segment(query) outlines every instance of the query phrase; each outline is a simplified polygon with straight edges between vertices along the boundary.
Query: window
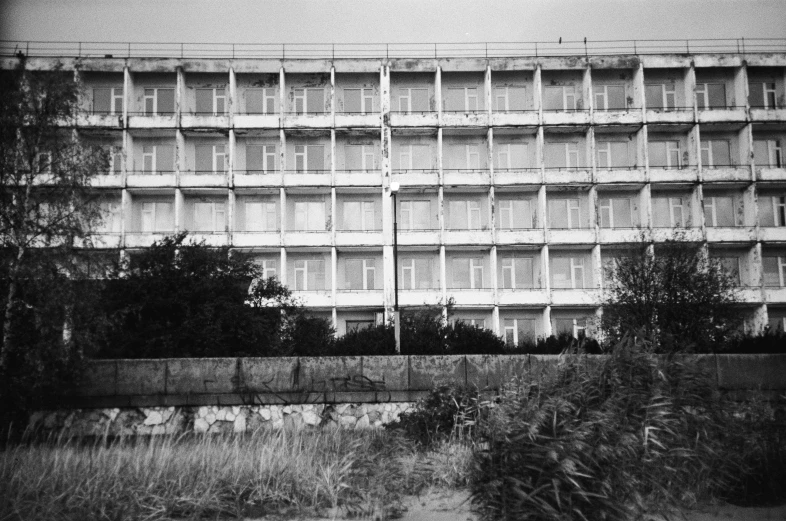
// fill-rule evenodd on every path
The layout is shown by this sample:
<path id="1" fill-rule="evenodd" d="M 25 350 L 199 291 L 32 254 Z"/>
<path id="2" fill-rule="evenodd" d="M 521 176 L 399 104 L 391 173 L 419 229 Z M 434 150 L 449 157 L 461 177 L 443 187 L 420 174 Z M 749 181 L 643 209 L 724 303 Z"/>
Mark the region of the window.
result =
<path id="1" fill-rule="evenodd" d="M 400 224 L 403 230 L 426 230 L 431 229 L 432 223 L 430 212 L 430 201 L 426 200 L 403 200 L 400 205 Z"/>
<path id="2" fill-rule="evenodd" d="M 562 334 L 567 334 L 571 335 L 575 338 L 585 334 L 586 334 L 587 324 L 586 318 L 554 318 L 554 329 L 553 333 L 558 336 Z"/>
<path id="3" fill-rule="evenodd" d="M 121 146 L 114 146 L 110 145 L 103 148 L 106 155 L 107 161 L 105 174 L 110 175 L 121 175 L 123 168 L 123 151 Z"/>
<path id="4" fill-rule="evenodd" d="M 484 287 L 483 282 L 483 258 L 452 258 L 452 289 L 481 289 Z"/>
<path id="5" fill-rule="evenodd" d="M 547 143 L 545 149 L 545 167 L 554 169 L 561 168 L 578 168 L 580 164 L 579 159 L 578 143 L 572 142 L 567 143 Z"/>
<path id="6" fill-rule="evenodd" d="M 687 198 L 683 197 L 667 197 L 661 196 L 652 198 L 652 210 L 654 226 L 661 228 L 669 228 L 690 226 L 688 218 L 689 214 L 689 210 Z"/>
<path id="7" fill-rule="evenodd" d="M 193 205 L 193 231 L 198 232 L 220 232 L 225 230 L 226 226 L 226 204 L 217 202 L 195 202 Z"/>
<path id="8" fill-rule="evenodd" d="M 583 256 L 555 256 L 551 258 L 551 269 L 552 287 L 556 289 L 582 289 L 586 287 L 585 274 L 585 260 Z"/>
<path id="9" fill-rule="evenodd" d="M 294 260 L 294 274 L 295 282 L 294 287 L 295 291 L 317 291 L 325 289 L 325 261 L 321 259 Z"/>
<path id="10" fill-rule="evenodd" d="M 533 218 L 532 201 L 528 199 L 519 200 L 515 199 L 502 199 L 498 201 L 499 214 L 498 227 L 500 230 L 506 229 L 510 230 L 515 229 L 529 229 L 533 228 Z"/>
<path id="11" fill-rule="evenodd" d="M 356 113 L 361 114 L 372 113 L 374 109 L 374 89 L 370 88 L 344 88 L 344 113 Z"/>
<path id="12" fill-rule="evenodd" d="M 730 145 L 729 141 L 723 140 L 702 140 L 701 145 L 701 156 L 702 166 L 706 168 L 734 166 L 731 161 L 730 150 Z"/>
<path id="13" fill-rule="evenodd" d="M 275 114 L 277 111 L 277 95 L 275 87 L 267 87 L 265 88 L 252 88 L 246 89 L 244 93 L 246 105 L 246 114 Z"/>
<path id="14" fill-rule="evenodd" d="M 467 317 L 463 318 L 457 318 L 455 322 L 461 322 L 470 326 L 478 328 L 485 328 L 485 319 L 481 318 L 472 318 Z"/>
<path id="15" fill-rule="evenodd" d="M 451 87 L 447 89 L 447 95 L 445 99 L 445 111 L 450 112 L 477 112 L 482 104 L 479 101 L 479 89 L 476 87 Z"/>
<path id="16" fill-rule="evenodd" d="M 375 284 L 376 264 L 375 259 L 346 259 L 345 264 L 345 289 L 350 290 L 372 290 L 377 289 Z"/>
<path id="17" fill-rule="evenodd" d="M 502 275 L 501 279 L 502 285 L 502 289 L 530 289 L 534 288 L 534 263 L 532 257 L 507 256 L 501 258 L 501 267 Z"/>
<path id="18" fill-rule="evenodd" d="M 345 163 L 345 167 L 347 171 L 361 171 L 366 172 L 378 169 L 376 147 L 375 145 L 344 145 Z"/>
<path id="19" fill-rule="evenodd" d="M 696 95 L 697 105 L 699 109 L 721 109 L 726 108 L 726 89 L 724 84 L 720 83 L 696 83 Z"/>
<path id="20" fill-rule="evenodd" d="M 175 90 L 172 88 L 144 88 L 144 113 L 147 115 L 170 115 L 174 113 Z"/>
<path id="21" fill-rule="evenodd" d="M 600 110 L 623 110 L 627 109 L 627 101 L 625 98 L 625 89 L 624 85 L 594 85 L 593 89 L 595 97 L 595 109 Z"/>
<path id="22" fill-rule="evenodd" d="M 174 172 L 174 163 L 175 147 L 171 145 L 151 145 L 147 146 L 143 146 L 143 165 L 142 174 L 168 174 Z"/>
<path id="23" fill-rule="evenodd" d="M 506 86 L 502 87 L 494 87 L 493 91 L 494 101 L 494 111 L 503 112 L 520 112 L 526 110 L 526 91 L 524 86 Z"/>
<path id="24" fill-rule="evenodd" d="M 324 231 L 328 229 L 325 213 L 325 203 L 322 201 L 297 201 L 294 206 L 295 212 L 295 231 Z"/>
<path id="25" fill-rule="evenodd" d="M 544 110 L 553 111 L 569 111 L 577 109 L 577 99 L 574 85 L 566 86 L 548 86 L 544 87 Z"/>
<path id="26" fill-rule="evenodd" d="M 324 150 L 326 148 L 322 145 L 296 145 L 294 148 L 295 170 L 298 173 L 323 173 L 325 170 L 325 163 Z"/>
<path id="27" fill-rule="evenodd" d="M 658 168 L 670 168 L 677 169 L 682 168 L 682 160 L 679 141 L 655 141 L 649 143 L 649 163 L 651 167 Z"/>
<path id="28" fill-rule="evenodd" d="M 724 273 L 730 278 L 735 286 L 741 286 L 740 273 L 740 258 L 737 256 L 718 256 L 716 259 Z"/>
<path id="29" fill-rule="evenodd" d="M 536 319 L 532 318 L 504 318 L 503 323 L 505 338 L 505 342 L 509 345 L 517 345 L 521 342 L 527 340 L 533 341 L 536 336 Z"/>
<path id="30" fill-rule="evenodd" d="M 249 201 L 245 203 L 245 231 L 252 232 L 271 232 L 278 231 L 278 214 L 276 202 Z"/>
<path id="31" fill-rule="evenodd" d="M 200 174 L 226 174 L 228 165 L 228 158 L 225 145 L 195 145 L 195 173 Z"/>
<path id="32" fill-rule="evenodd" d="M 665 83 L 661 84 L 649 84 L 645 85 L 645 94 L 646 108 L 654 110 L 668 110 L 676 108 L 676 91 L 674 83 Z"/>
<path id="33" fill-rule="evenodd" d="M 602 228 L 629 228 L 633 227 L 633 206 L 631 198 L 627 197 L 606 197 L 600 199 L 600 215 Z"/>
<path id="34" fill-rule="evenodd" d="M 755 82 L 749 84 L 749 103 L 752 108 L 756 108 L 773 109 L 777 108 L 776 85 L 774 82 Z"/>
<path id="35" fill-rule="evenodd" d="M 349 230 L 370 231 L 378 229 L 375 211 L 375 205 L 373 201 L 345 201 L 343 204 L 343 230 Z"/>
<path id="36" fill-rule="evenodd" d="M 786 286 L 786 255 L 779 255 L 777 256 L 763 256 L 763 262 L 764 282 L 765 286 L 772 287 L 782 287 Z"/>
<path id="37" fill-rule="evenodd" d="M 262 275 L 264 279 L 273 278 L 277 278 L 277 268 L 278 262 L 274 259 L 262 259 L 256 262 L 261 265 Z"/>
<path id="38" fill-rule="evenodd" d="M 705 225 L 708 227 L 732 227 L 738 225 L 734 200 L 733 196 L 704 196 L 704 213 Z"/>
<path id="39" fill-rule="evenodd" d="M 628 143 L 621 141 L 599 141 L 596 145 L 596 160 L 598 168 L 631 168 L 628 158 Z"/>
<path id="40" fill-rule="evenodd" d="M 292 88 L 293 96 L 294 113 L 299 114 L 321 114 L 326 112 L 325 103 L 325 90 L 322 86 L 317 88 Z"/>
<path id="41" fill-rule="evenodd" d="M 786 196 L 778 194 L 766 196 L 762 194 L 759 197 L 760 218 L 761 226 L 772 226 L 781 227 L 786 226 Z"/>
<path id="42" fill-rule="evenodd" d="M 432 170 L 431 155 L 431 150 L 429 145 L 399 145 L 399 170 L 405 171 L 408 170 Z"/>
<path id="43" fill-rule="evenodd" d="M 141 212 L 141 232 L 152 233 L 169 232 L 173 230 L 174 226 L 174 221 L 173 204 L 168 202 L 143 202 Z"/>
<path id="44" fill-rule="evenodd" d="M 34 169 L 36 174 L 51 174 L 52 160 L 52 153 L 49 151 L 38 151 L 35 156 L 34 163 Z"/>
<path id="45" fill-rule="evenodd" d="M 400 272 L 401 286 L 403 290 L 431 289 L 434 285 L 432 282 L 432 272 L 431 259 L 425 258 L 402 258 L 400 264 Z"/>
<path id="46" fill-rule="evenodd" d="M 101 233 L 121 233 L 121 202 L 114 200 L 112 201 L 102 200 L 99 205 L 99 209 L 101 213 L 101 222 L 97 230 Z"/>
<path id="47" fill-rule="evenodd" d="M 93 112 L 98 114 L 123 115 L 124 99 L 123 87 L 119 88 L 97 88 L 93 89 Z"/>
<path id="48" fill-rule="evenodd" d="M 277 160 L 276 145 L 271 144 L 269 145 L 246 145 L 246 172 L 252 174 L 271 173 L 277 170 L 276 166 Z"/>
<path id="49" fill-rule="evenodd" d="M 549 213 L 549 227 L 556 229 L 578 229 L 583 228 L 583 223 L 581 217 L 581 211 L 580 199 L 576 198 L 563 198 L 561 199 L 550 199 L 548 203 Z"/>
<path id="50" fill-rule="evenodd" d="M 452 144 L 447 147 L 447 153 L 445 156 L 446 164 L 446 168 L 454 170 L 480 170 L 480 148 L 478 144 Z"/>
<path id="51" fill-rule="evenodd" d="M 398 88 L 399 95 L 398 99 L 399 103 L 399 112 L 407 113 L 430 112 L 429 92 L 428 88 Z"/>
<path id="52" fill-rule="evenodd" d="M 459 230 L 474 230 L 481 229 L 481 202 L 473 200 L 463 200 L 455 201 L 449 201 L 449 228 Z"/>
<path id="53" fill-rule="evenodd" d="M 494 149 L 496 161 L 495 168 L 502 171 L 509 170 L 524 169 L 528 167 L 528 148 L 526 143 L 501 143 L 494 145 Z"/>
<path id="54" fill-rule="evenodd" d="M 372 328 L 375 324 L 374 320 L 346 320 L 346 333 L 361 331 L 360 330 Z"/>
<path id="55" fill-rule="evenodd" d="M 767 140 L 754 140 L 754 155 L 756 165 L 778 168 L 784 167 L 783 152 L 781 140 L 769 139 Z"/>
<path id="56" fill-rule="evenodd" d="M 223 115 L 226 111 L 226 92 L 224 87 L 219 88 L 201 89 L 196 89 L 196 114 L 202 114 Z"/>

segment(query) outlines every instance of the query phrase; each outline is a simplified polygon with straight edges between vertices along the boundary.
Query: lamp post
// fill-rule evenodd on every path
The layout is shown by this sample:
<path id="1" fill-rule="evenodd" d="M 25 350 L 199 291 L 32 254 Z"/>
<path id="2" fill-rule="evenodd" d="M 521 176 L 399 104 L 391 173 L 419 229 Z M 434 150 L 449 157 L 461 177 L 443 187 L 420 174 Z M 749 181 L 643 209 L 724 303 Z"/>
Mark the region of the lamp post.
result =
<path id="1" fill-rule="evenodd" d="M 399 187 L 399 182 L 391 182 L 390 187 L 391 195 L 393 199 L 393 249 L 394 271 L 394 332 L 396 351 L 397 355 L 401 353 L 400 322 L 398 287 L 398 259 L 397 236 L 397 209 L 396 198 Z"/>

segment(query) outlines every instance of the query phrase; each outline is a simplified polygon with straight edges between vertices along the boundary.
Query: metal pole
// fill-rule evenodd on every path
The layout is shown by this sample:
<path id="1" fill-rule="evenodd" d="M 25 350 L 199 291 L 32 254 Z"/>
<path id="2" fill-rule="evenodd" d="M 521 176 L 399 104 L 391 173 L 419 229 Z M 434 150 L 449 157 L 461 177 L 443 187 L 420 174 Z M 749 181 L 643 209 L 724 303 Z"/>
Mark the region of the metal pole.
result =
<path id="1" fill-rule="evenodd" d="M 397 236 L 397 216 L 396 193 L 393 191 L 393 211 L 394 215 L 393 232 L 394 233 L 393 242 L 394 270 L 394 334 L 396 350 L 397 355 L 401 353 L 400 320 L 398 285 L 398 259 Z"/>

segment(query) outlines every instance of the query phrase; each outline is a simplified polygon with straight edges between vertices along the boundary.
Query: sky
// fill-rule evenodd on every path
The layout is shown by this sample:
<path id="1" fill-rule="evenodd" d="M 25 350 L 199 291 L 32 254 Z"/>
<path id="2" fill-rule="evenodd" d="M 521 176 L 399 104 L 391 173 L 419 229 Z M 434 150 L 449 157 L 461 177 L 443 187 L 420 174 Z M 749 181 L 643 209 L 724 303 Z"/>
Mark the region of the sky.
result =
<path id="1" fill-rule="evenodd" d="M 786 38 L 786 0 L 326 0 L 0 0 L 0 38 L 8 40 L 143 42 L 310 43 L 343 43 L 556 41 L 560 36 L 566 40 L 605 39 Z"/>

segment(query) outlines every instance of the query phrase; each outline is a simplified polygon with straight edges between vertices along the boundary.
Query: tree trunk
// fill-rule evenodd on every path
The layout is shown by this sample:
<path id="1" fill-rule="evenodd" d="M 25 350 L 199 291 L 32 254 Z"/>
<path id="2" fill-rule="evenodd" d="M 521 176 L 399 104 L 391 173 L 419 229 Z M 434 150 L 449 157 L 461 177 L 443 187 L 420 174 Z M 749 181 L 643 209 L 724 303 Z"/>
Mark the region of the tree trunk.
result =
<path id="1" fill-rule="evenodd" d="M 12 326 L 15 302 L 17 298 L 18 290 L 18 281 L 20 269 L 25 250 L 24 248 L 19 248 L 16 257 L 15 261 L 11 264 L 9 272 L 9 285 L 6 299 L 4 315 L 3 340 L 0 350 L 0 368 L 6 367 L 9 355 L 15 346 L 15 333 Z"/>

